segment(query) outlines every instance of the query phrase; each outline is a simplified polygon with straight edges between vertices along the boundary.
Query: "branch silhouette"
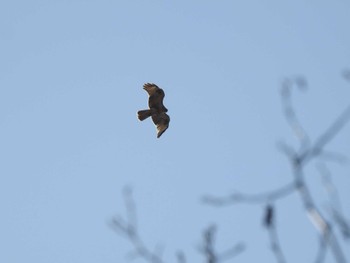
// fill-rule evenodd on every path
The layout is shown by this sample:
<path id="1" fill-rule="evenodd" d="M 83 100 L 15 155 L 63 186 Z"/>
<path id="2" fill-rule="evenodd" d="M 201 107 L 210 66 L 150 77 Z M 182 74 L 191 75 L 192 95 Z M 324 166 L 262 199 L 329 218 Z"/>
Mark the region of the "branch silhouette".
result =
<path id="1" fill-rule="evenodd" d="M 130 259 L 138 257 L 143 259 L 147 262 L 154 263 L 164 263 L 160 253 L 151 251 L 143 242 L 138 232 L 137 222 L 136 207 L 132 195 L 132 191 L 130 187 L 125 187 L 123 193 L 125 206 L 127 211 L 127 215 L 126 220 L 119 216 L 114 217 L 110 222 L 110 227 L 118 233 L 129 240 L 133 247 L 133 251 L 129 255 Z M 205 257 L 207 263 L 218 263 L 223 262 L 236 256 L 242 252 L 245 248 L 243 243 L 240 243 L 221 253 L 216 252 L 215 247 L 215 242 L 216 226 L 212 225 L 203 232 L 203 246 L 199 249 Z M 186 263 L 186 259 L 185 255 L 182 251 L 178 251 L 176 255 L 177 261 L 179 263 Z"/>
<path id="2" fill-rule="evenodd" d="M 302 77 L 296 77 L 287 79 L 282 83 L 281 98 L 284 116 L 292 132 L 299 141 L 299 150 L 294 149 L 285 143 L 280 142 L 277 147 L 286 155 L 291 165 L 293 176 L 292 182 L 275 190 L 271 190 L 260 194 L 250 194 L 234 193 L 224 197 L 219 197 L 210 195 L 206 195 L 201 199 L 204 203 L 214 206 L 223 206 L 232 205 L 237 203 L 266 204 L 277 201 L 295 192 L 298 193 L 307 215 L 313 225 L 320 235 L 319 249 L 316 255 L 315 262 L 319 263 L 323 262 L 327 247 L 331 250 L 336 262 L 341 263 L 346 262 L 344 254 L 339 243 L 338 238 L 334 232 L 332 224 L 321 212 L 313 200 L 309 187 L 305 180 L 304 167 L 311 161 L 318 157 L 322 157 L 326 160 L 332 159 L 341 162 L 345 159 L 342 155 L 329 152 L 325 150 L 326 145 L 339 133 L 350 120 L 350 104 L 345 109 L 325 131 L 312 143 L 304 127 L 301 123 L 295 110 L 292 101 L 292 91 L 296 88 L 303 91 L 307 89 L 307 81 Z M 265 225 L 269 231 L 270 243 L 277 262 L 286 262 L 279 242 L 277 236 L 277 232 L 273 222 L 274 214 L 274 208 L 269 204 L 266 209 L 265 221 Z M 336 209 L 331 204 L 331 209 L 334 222 L 338 225 L 342 232 L 344 237 L 349 237 L 350 230 L 349 225 L 340 211 Z M 348 72 L 343 76 L 348 78 Z"/>
<path id="3" fill-rule="evenodd" d="M 223 262 L 232 258 L 236 256 L 242 252 L 245 248 L 244 244 L 243 243 L 239 243 L 231 248 L 223 252 L 219 253 L 216 251 L 215 246 L 215 236 L 217 228 L 216 225 L 212 225 L 203 231 L 203 244 L 199 249 L 199 250 L 205 257 L 207 263 L 218 263 Z"/>
<path id="4" fill-rule="evenodd" d="M 235 203 L 264 203 L 276 200 L 276 199 L 280 199 L 289 195 L 295 192 L 296 184 L 293 182 L 274 190 L 270 190 L 272 191 L 256 194 L 246 194 L 237 192 L 233 193 L 228 196 L 224 197 L 219 197 L 210 195 L 206 195 L 202 197 L 202 201 L 207 204 L 215 206 L 222 206 L 231 205 Z"/>
<path id="5" fill-rule="evenodd" d="M 130 187 L 125 187 L 123 192 L 125 205 L 127 211 L 127 215 L 126 220 L 119 216 L 113 218 L 110 223 L 111 228 L 120 234 L 128 239 L 132 245 L 134 249 L 130 254 L 131 258 L 139 257 L 144 259 L 145 261 L 153 263 L 163 263 L 160 253 L 154 252 L 149 249 L 144 243 L 141 238 L 138 232 L 137 223 L 136 207 L 132 195 L 132 191 Z M 183 254 L 182 257 L 178 257 L 178 262 L 185 262 Z"/>
<path id="6" fill-rule="evenodd" d="M 264 219 L 263 221 L 264 225 L 268 231 L 271 250 L 272 250 L 278 263 L 284 263 L 286 262 L 279 240 L 275 223 L 275 214 L 276 214 L 274 206 L 272 204 L 268 204 L 265 208 L 265 212 Z"/>

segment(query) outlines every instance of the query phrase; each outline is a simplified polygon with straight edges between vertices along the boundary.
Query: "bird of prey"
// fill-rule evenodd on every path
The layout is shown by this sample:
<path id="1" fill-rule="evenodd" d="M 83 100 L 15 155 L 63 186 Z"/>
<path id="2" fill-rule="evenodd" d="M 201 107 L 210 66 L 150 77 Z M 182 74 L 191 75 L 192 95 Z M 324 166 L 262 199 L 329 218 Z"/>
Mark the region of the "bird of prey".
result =
<path id="1" fill-rule="evenodd" d="M 143 85 L 143 89 L 146 90 L 149 96 L 148 105 L 149 105 L 149 109 L 137 111 L 138 118 L 141 122 L 151 116 L 154 124 L 155 124 L 157 131 L 157 139 L 161 136 L 169 126 L 170 118 L 166 113 L 168 110 L 163 104 L 163 100 L 165 96 L 164 91 L 156 85 L 152 83 L 147 83 Z"/>

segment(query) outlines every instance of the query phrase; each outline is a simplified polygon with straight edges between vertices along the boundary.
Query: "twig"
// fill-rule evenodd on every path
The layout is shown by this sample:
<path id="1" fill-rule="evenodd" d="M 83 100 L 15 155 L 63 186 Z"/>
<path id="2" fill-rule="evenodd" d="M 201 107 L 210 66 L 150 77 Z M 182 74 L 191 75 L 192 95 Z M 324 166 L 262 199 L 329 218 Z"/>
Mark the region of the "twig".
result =
<path id="1" fill-rule="evenodd" d="M 130 253 L 129 252 L 129 257 L 133 258 L 138 257 L 142 258 L 146 261 L 152 263 L 164 263 L 160 255 L 148 249 L 144 243 L 139 235 L 137 227 L 137 223 L 136 208 L 134 201 L 132 197 L 132 191 L 130 187 L 126 187 L 123 192 L 124 196 L 124 200 L 127 212 L 127 219 L 126 221 L 120 217 L 115 217 L 111 220 L 110 224 L 111 228 L 119 234 L 121 234 L 126 237 L 130 241 L 133 246 L 134 250 Z"/>
<path id="2" fill-rule="evenodd" d="M 217 257 L 216 252 L 214 246 L 214 236 L 216 231 L 216 227 L 217 226 L 213 225 L 209 227 L 203 232 L 203 238 L 204 242 L 203 246 L 201 250 L 205 257 L 207 263 L 217 263 Z"/>
<path id="3" fill-rule="evenodd" d="M 269 234 L 269 238 L 271 249 L 273 252 L 278 263 L 285 263 L 286 261 L 279 241 L 276 227 L 275 222 L 275 210 L 273 206 L 269 204 L 269 205 L 266 206 L 265 211 L 264 220 L 264 224 L 267 229 Z"/>
<path id="4" fill-rule="evenodd" d="M 314 145 L 305 151 L 299 156 L 303 163 L 304 163 L 319 155 L 323 150 L 324 146 L 332 140 L 345 125 L 349 122 L 350 118 L 350 106 L 349 104 L 346 108 L 340 115 L 329 127 L 315 142 Z"/>
<path id="5" fill-rule="evenodd" d="M 322 236 L 319 241 L 319 246 L 318 251 L 316 255 L 316 258 L 315 263 L 320 263 L 324 262 L 326 253 L 327 251 L 327 244 Z"/>
<path id="6" fill-rule="evenodd" d="M 334 221 L 339 228 L 344 238 L 350 238 L 350 225 L 345 218 L 343 214 L 340 200 L 338 194 L 338 192 L 335 186 L 332 181 L 331 172 L 330 172 L 325 164 L 319 164 L 317 167 L 321 173 L 323 184 L 326 190 L 330 200 L 329 208 L 330 214 L 331 214 Z"/>
<path id="7" fill-rule="evenodd" d="M 291 96 L 292 89 L 294 84 L 301 89 L 305 89 L 306 87 L 306 80 L 302 80 L 304 79 L 300 77 L 296 79 L 287 79 L 283 82 L 281 92 L 281 96 L 283 105 L 283 109 L 286 120 L 294 134 L 299 140 L 300 141 L 302 146 L 305 147 L 309 145 L 310 141 L 309 137 L 301 123 L 298 118 L 295 112 L 292 101 Z"/>
<path id="8" fill-rule="evenodd" d="M 216 227 L 215 225 L 212 225 L 203 231 L 203 244 L 199 249 L 205 257 L 207 263 L 218 263 L 223 262 L 237 256 L 239 254 L 245 249 L 245 247 L 243 243 L 239 243 L 236 245 L 225 251 L 220 253 L 216 252 L 215 246 L 214 245 L 215 241 Z"/>
<path id="9" fill-rule="evenodd" d="M 300 143 L 304 150 L 300 154 L 290 157 L 293 168 L 294 180 L 298 186 L 298 190 L 303 204 L 311 221 L 318 230 L 325 241 L 330 247 L 333 253 L 335 260 L 340 263 L 346 262 L 344 255 L 335 235 L 332 230 L 331 226 L 320 212 L 312 199 L 309 189 L 304 180 L 303 168 L 307 162 L 318 156 L 322 151 L 325 145 L 331 141 L 350 119 L 350 104 L 329 128 L 317 139 L 313 145 L 305 147 L 305 143 L 303 138 L 300 138 Z M 287 95 L 282 94 L 282 99 Z M 291 118 L 287 114 L 285 118 Z M 297 120 L 296 116 L 292 117 Z M 281 88 L 285 90 L 285 87 Z"/>
<path id="10" fill-rule="evenodd" d="M 304 169 L 305 165 L 316 157 L 320 157 L 330 160 L 342 161 L 345 159 L 340 155 L 328 152 L 324 148 L 340 131 L 350 120 L 350 104 L 336 119 L 323 134 L 320 135 L 313 144 L 311 142 L 294 109 L 291 97 L 292 88 L 294 84 L 301 89 L 305 89 L 307 85 L 303 78 L 296 78 L 292 79 L 287 79 L 283 82 L 281 94 L 284 115 L 293 133 L 298 139 L 300 146 L 299 151 L 296 151 L 291 147 L 284 143 L 279 143 L 278 147 L 288 158 L 292 164 L 293 176 L 293 181 L 289 184 L 278 189 L 260 194 L 254 194 L 250 195 L 239 193 L 234 193 L 225 197 L 204 196 L 202 200 L 207 204 L 215 206 L 222 206 L 229 205 L 241 202 L 250 203 L 268 203 L 276 201 L 291 194 L 295 191 L 298 192 L 307 215 L 314 226 L 319 232 L 321 237 L 320 245 L 315 262 L 319 263 L 323 261 L 325 253 L 325 245 L 330 248 L 337 263 L 341 263 L 346 262 L 343 252 L 339 244 L 331 225 L 321 213 L 313 200 L 308 186 L 305 181 Z M 285 262 L 277 237 L 277 232 L 273 220 L 273 208 L 268 206 L 266 210 L 265 221 L 265 226 L 269 229 L 270 241 L 278 262 Z M 341 227 L 344 236 L 350 235 L 350 228 L 340 213 L 333 212 L 334 221 Z"/>
<path id="11" fill-rule="evenodd" d="M 202 202 L 215 206 L 222 206 L 229 205 L 237 203 L 264 203 L 273 201 L 287 196 L 293 193 L 296 189 L 296 184 L 293 182 L 277 189 L 262 193 L 258 194 L 249 194 L 237 193 L 237 192 L 225 197 L 216 197 L 207 195 L 202 198 Z"/>

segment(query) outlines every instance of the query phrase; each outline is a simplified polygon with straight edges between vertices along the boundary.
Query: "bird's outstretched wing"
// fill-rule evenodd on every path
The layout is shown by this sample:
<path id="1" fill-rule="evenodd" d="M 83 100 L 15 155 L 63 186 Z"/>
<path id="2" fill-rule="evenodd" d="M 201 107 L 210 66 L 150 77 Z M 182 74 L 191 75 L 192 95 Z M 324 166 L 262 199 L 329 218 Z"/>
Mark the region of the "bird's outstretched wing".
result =
<path id="1" fill-rule="evenodd" d="M 143 87 L 147 92 L 149 95 L 149 102 L 148 100 L 149 108 L 152 109 L 153 109 L 158 112 L 166 112 L 168 111 L 166 107 L 163 104 L 163 100 L 165 96 L 165 94 L 163 90 L 156 85 L 152 83 L 145 83 Z"/>
<path id="2" fill-rule="evenodd" d="M 170 118 L 170 117 L 164 112 L 161 113 L 152 115 L 152 119 L 153 121 L 156 126 L 157 132 L 157 138 L 159 138 L 165 131 L 169 126 Z"/>

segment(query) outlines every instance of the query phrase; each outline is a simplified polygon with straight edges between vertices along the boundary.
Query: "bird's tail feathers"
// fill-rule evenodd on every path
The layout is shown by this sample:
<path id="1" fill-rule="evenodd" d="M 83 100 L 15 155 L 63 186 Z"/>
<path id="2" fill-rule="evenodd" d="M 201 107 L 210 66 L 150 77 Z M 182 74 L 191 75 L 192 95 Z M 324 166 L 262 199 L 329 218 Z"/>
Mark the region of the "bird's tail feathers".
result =
<path id="1" fill-rule="evenodd" d="M 151 110 L 141 110 L 137 112 L 138 118 L 141 122 L 142 121 L 151 116 L 152 115 Z"/>

